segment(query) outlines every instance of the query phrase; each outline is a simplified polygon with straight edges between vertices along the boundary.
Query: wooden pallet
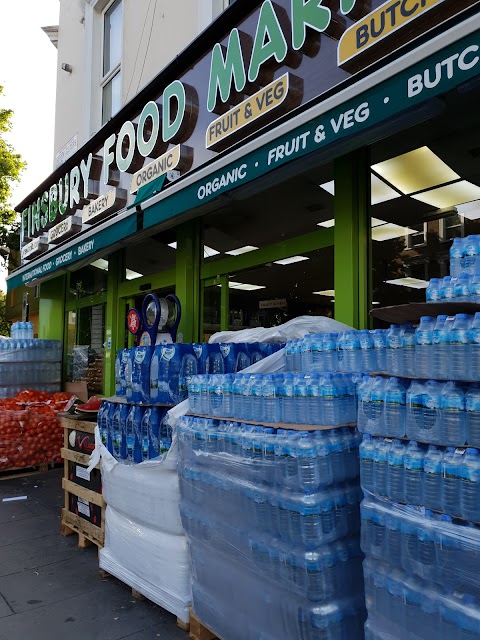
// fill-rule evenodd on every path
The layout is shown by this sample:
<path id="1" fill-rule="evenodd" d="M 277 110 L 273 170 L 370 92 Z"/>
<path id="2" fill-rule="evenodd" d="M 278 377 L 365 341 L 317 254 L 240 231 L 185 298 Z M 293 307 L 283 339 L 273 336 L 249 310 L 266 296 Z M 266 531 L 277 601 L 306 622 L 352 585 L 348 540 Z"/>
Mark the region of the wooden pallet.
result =
<path id="1" fill-rule="evenodd" d="M 131 590 L 132 597 L 140 601 L 148 600 L 149 599 L 140 592 L 132 587 L 121 581 L 121 580 L 104 569 L 100 568 L 99 572 L 102 578 L 113 578 L 117 580 L 123 584 Z M 183 630 L 188 632 L 191 627 L 191 618 L 189 622 L 185 622 L 177 617 L 177 626 Z M 193 614 L 190 610 L 190 616 Z M 158 606 L 156 603 L 152 603 Z"/>
<path id="2" fill-rule="evenodd" d="M 189 637 L 194 640 L 222 640 L 219 637 L 200 621 L 191 608 L 190 613 L 190 630 Z"/>

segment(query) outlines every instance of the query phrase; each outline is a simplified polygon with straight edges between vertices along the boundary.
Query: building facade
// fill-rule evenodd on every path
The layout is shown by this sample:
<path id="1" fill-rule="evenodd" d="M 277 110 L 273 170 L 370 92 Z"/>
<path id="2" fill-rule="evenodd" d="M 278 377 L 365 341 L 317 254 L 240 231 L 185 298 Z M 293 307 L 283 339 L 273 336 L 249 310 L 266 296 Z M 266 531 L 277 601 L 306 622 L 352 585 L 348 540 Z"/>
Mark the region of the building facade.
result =
<path id="1" fill-rule="evenodd" d="M 54 172 L 17 208 L 22 218 L 22 266 L 11 274 L 7 287 L 39 286 L 39 335 L 64 341 L 65 380 L 86 378 L 91 392 L 113 394 L 115 353 L 132 339 L 125 330 L 126 310 L 139 305 L 146 292 L 176 293 L 182 304 L 181 336 L 184 341 L 204 340 L 216 330 L 275 325 L 302 314 L 328 315 L 357 328 L 372 326 L 371 308 L 424 299 L 427 280 L 447 274 L 452 238 L 477 233 L 480 215 L 480 119 L 475 104 L 480 92 L 480 2 L 463 0 L 388 1 L 344 0 L 327 4 L 301 0 L 222 2 L 116 2 L 62 2 L 58 38 L 59 60 Z"/>

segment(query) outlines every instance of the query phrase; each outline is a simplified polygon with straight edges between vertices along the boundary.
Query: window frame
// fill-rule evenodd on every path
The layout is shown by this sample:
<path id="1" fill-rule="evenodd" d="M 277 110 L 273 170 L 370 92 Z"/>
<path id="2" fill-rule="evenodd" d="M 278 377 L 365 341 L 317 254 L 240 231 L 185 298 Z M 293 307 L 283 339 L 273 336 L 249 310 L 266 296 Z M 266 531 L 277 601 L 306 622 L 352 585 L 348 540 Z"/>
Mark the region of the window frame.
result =
<path id="1" fill-rule="evenodd" d="M 112 0 L 107 3 L 101 12 L 101 45 L 100 68 L 100 118 L 101 126 L 104 126 L 118 111 L 114 113 L 112 111 L 105 120 L 104 111 L 104 93 L 107 86 L 120 73 L 120 92 L 122 89 L 122 77 L 121 77 L 123 57 L 123 36 L 121 39 L 120 48 L 121 46 L 120 57 L 120 61 L 115 65 L 105 74 L 103 73 L 105 57 L 105 20 L 107 12 L 116 4 L 121 5 L 122 9 L 122 36 L 123 34 L 123 18 L 124 4 L 123 0 Z"/>
<path id="2" fill-rule="evenodd" d="M 450 216 L 446 216 L 439 220 L 439 238 L 440 242 L 450 242 L 455 236 L 451 238 L 447 238 L 447 227 L 446 222 Z M 465 237 L 465 218 L 458 213 L 456 214 L 460 219 L 460 223 L 448 228 L 455 228 L 459 227 L 461 231 L 460 237 Z"/>

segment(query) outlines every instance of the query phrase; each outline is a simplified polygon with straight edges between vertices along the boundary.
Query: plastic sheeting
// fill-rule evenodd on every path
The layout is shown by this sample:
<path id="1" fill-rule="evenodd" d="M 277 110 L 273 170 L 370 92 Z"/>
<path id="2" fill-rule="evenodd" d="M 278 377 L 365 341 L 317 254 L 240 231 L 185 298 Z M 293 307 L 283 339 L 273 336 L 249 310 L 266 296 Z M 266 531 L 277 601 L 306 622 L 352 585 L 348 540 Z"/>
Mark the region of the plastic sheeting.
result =
<path id="1" fill-rule="evenodd" d="M 184 535 L 171 535 L 150 527 L 139 524 L 108 506 L 106 512 L 105 547 L 99 551 L 100 567 L 141 593 L 149 599 L 172 613 L 185 622 L 189 621 L 190 593 L 190 562 L 187 541 Z"/>
<path id="2" fill-rule="evenodd" d="M 351 327 L 327 317 L 321 316 L 299 316 L 281 325 L 270 328 L 265 328 L 261 327 L 236 331 L 226 331 L 218 332 L 212 335 L 209 340 L 210 343 L 225 343 L 232 342 L 237 343 L 241 342 L 248 343 L 258 342 L 263 343 L 268 343 L 273 342 L 284 343 L 288 340 L 294 340 L 303 338 L 306 334 L 325 333 L 331 332 L 334 333 L 345 331 L 351 329 Z"/>

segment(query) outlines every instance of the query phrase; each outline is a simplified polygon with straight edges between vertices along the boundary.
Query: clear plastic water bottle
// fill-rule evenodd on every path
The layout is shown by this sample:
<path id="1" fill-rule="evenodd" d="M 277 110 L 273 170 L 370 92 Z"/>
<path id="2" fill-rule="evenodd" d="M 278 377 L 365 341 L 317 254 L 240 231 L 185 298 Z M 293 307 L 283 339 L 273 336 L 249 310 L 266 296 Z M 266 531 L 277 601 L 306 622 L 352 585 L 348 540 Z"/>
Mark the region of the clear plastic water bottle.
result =
<path id="1" fill-rule="evenodd" d="M 285 352 L 286 370 L 290 372 L 294 370 L 294 357 L 293 359 L 294 351 L 294 340 L 287 340 L 285 347 Z"/>
<path id="2" fill-rule="evenodd" d="M 477 269 L 477 271 L 471 278 L 470 282 L 469 297 L 469 301 L 475 303 L 480 303 L 480 274 Z"/>
<path id="3" fill-rule="evenodd" d="M 299 340 L 295 340 L 293 346 L 293 371 L 298 372 L 302 370 L 301 349 L 301 341 Z"/>
<path id="4" fill-rule="evenodd" d="M 423 505 L 423 484 L 424 452 L 418 442 L 410 441 L 407 448 L 404 461 L 405 479 L 405 498 L 408 503 L 414 505 Z"/>
<path id="5" fill-rule="evenodd" d="M 385 408 L 386 386 L 386 379 L 382 377 L 374 377 L 371 382 L 369 404 L 369 424 L 368 429 L 372 434 L 387 435 L 385 432 Z"/>
<path id="6" fill-rule="evenodd" d="M 462 261 L 463 261 L 464 253 L 463 238 L 454 238 L 453 242 L 450 248 L 450 274 L 453 276 L 458 276 L 462 272 L 463 268 Z"/>
<path id="7" fill-rule="evenodd" d="M 134 462 L 135 436 L 135 428 L 134 424 L 135 420 L 135 410 L 139 407 L 131 406 L 127 416 L 125 428 L 126 457 L 130 462 Z"/>
<path id="8" fill-rule="evenodd" d="M 387 372 L 391 375 L 402 375 L 402 347 L 400 326 L 394 323 L 387 332 L 386 339 L 387 348 L 386 352 L 387 360 Z"/>
<path id="9" fill-rule="evenodd" d="M 466 441 L 468 445 L 480 447 L 480 385 L 476 384 L 471 384 L 465 396 L 465 408 L 466 412 L 465 416 L 466 430 Z"/>
<path id="10" fill-rule="evenodd" d="M 477 235 L 470 235 L 463 239 L 463 256 L 462 271 L 467 274 L 472 275 L 476 272 L 476 267 L 477 257 L 480 253 L 479 240 Z M 462 274 L 456 274 L 459 276 Z"/>
<path id="11" fill-rule="evenodd" d="M 441 397 L 440 443 L 456 446 L 465 444 L 466 440 L 466 426 L 465 395 L 463 389 L 457 382 L 449 382 L 444 385 Z"/>
<path id="12" fill-rule="evenodd" d="M 448 327 L 447 322 L 448 316 L 444 315 L 438 315 L 432 335 L 433 353 L 433 369 L 436 373 L 436 377 L 443 379 L 448 378 Z"/>
<path id="13" fill-rule="evenodd" d="M 480 453 L 477 449 L 471 448 L 467 448 L 463 461 L 461 492 L 461 513 L 463 518 L 475 522 L 480 522 Z"/>
<path id="14" fill-rule="evenodd" d="M 108 412 L 110 407 L 110 403 L 103 401 L 99 411 L 97 415 L 97 421 L 99 428 L 101 440 L 103 445 L 108 449 L 109 447 L 109 437 Z"/>
<path id="15" fill-rule="evenodd" d="M 375 367 L 374 371 L 383 373 L 387 371 L 387 350 L 386 337 L 387 331 L 380 329 L 375 329 L 372 334 L 375 362 Z"/>
<path id="16" fill-rule="evenodd" d="M 426 290 L 426 302 L 439 302 L 441 298 L 441 291 L 440 293 L 441 285 L 441 279 L 437 278 L 432 278 L 429 282 L 428 286 Z"/>
<path id="17" fill-rule="evenodd" d="M 296 375 L 294 392 L 295 396 L 295 422 L 299 424 L 307 424 L 307 382 L 310 378 L 309 374 L 300 373 Z"/>
<path id="18" fill-rule="evenodd" d="M 405 436 L 406 430 L 406 387 L 400 379 L 393 377 L 386 381 L 385 390 L 385 402 L 384 415 L 385 435 L 396 437 L 401 437 Z"/>
<path id="19" fill-rule="evenodd" d="M 210 415 L 210 396 L 209 392 L 210 388 L 210 377 L 207 373 L 199 376 L 200 402 L 200 413 L 203 415 Z"/>
<path id="20" fill-rule="evenodd" d="M 374 494 L 374 456 L 376 448 L 376 440 L 374 440 L 370 434 L 364 434 L 362 442 L 359 448 L 361 480 L 361 485 L 364 490 Z"/>
<path id="21" fill-rule="evenodd" d="M 313 373 L 308 380 L 306 404 L 307 418 L 307 424 L 312 425 L 323 425 L 323 414 L 321 410 L 322 404 L 320 394 L 320 385 L 319 383 L 320 377 L 319 373 Z"/>
<path id="22" fill-rule="evenodd" d="M 434 445 L 430 445 L 425 455 L 424 462 L 424 474 L 423 478 L 424 490 L 424 500 L 425 506 L 429 509 L 439 511 L 443 510 L 443 453 L 441 449 Z"/>
<path id="23" fill-rule="evenodd" d="M 313 334 L 310 339 L 310 347 L 311 351 L 310 360 L 311 370 L 314 372 L 319 372 L 324 370 L 323 351 L 323 334 Z"/>
<path id="24" fill-rule="evenodd" d="M 344 332 L 339 342 L 340 349 L 343 351 L 343 371 L 353 373 L 362 371 L 362 360 L 359 336 L 359 332 L 353 330 Z"/>
<path id="25" fill-rule="evenodd" d="M 462 464 L 464 451 L 452 447 L 448 447 L 445 451 L 443 465 L 443 504 L 442 511 L 452 516 L 461 516 L 461 501 Z"/>
<path id="26" fill-rule="evenodd" d="M 434 317 L 424 316 L 420 318 L 420 322 L 416 330 L 415 337 L 415 375 L 422 378 L 434 377 L 433 368 L 433 333 L 436 322 Z"/>
<path id="27" fill-rule="evenodd" d="M 444 301 L 450 302 L 454 301 L 455 295 L 456 275 L 455 277 L 447 276 L 443 278 L 440 289 L 441 300 Z"/>
<path id="28" fill-rule="evenodd" d="M 391 446 L 391 441 L 388 439 L 378 439 L 376 442 L 376 446 L 374 454 L 374 493 L 378 496 L 386 496 L 388 492 L 387 480 L 388 476 L 388 456 Z"/>
<path id="29" fill-rule="evenodd" d="M 407 392 L 407 437 L 429 443 L 441 443 L 441 398 L 444 385 L 436 381 L 430 380 L 424 383 L 414 381 Z"/>
<path id="30" fill-rule="evenodd" d="M 208 415 L 212 415 L 218 417 L 223 417 L 223 391 L 222 386 L 223 380 L 223 376 L 219 374 L 213 374 L 209 376 L 208 388 L 209 404 L 209 408 Z"/>
<path id="31" fill-rule="evenodd" d="M 457 314 L 449 334 L 449 374 L 452 379 L 459 380 L 469 380 L 470 343 L 470 329 L 472 322 L 472 317 L 466 314 Z"/>
<path id="32" fill-rule="evenodd" d="M 327 372 L 335 372 L 339 370 L 338 367 L 337 334 L 333 333 L 324 333 L 322 341 L 322 348 L 324 368 L 323 370 Z M 313 370 L 319 371 L 317 368 Z"/>
<path id="33" fill-rule="evenodd" d="M 316 490 L 320 483 L 319 468 L 317 462 L 316 445 L 312 434 L 303 432 L 300 436 L 296 444 L 296 453 L 298 464 L 298 475 L 300 488 L 307 492 L 312 492 Z"/>
<path id="34" fill-rule="evenodd" d="M 366 330 L 361 330 L 359 333 L 359 338 L 361 354 L 361 372 L 372 372 L 376 370 L 376 361 L 374 347 L 373 337 L 370 331 Z"/>
<path id="35" fill-rule="evenodd" d="M 311 347 L 312 337 L 310 334 L 306 334 L 303 339 L 300 343 L 300 359 L 301 363 L 300 370 L 306 372 L 312 370 L 312 352 Z"/>
<path id="36" fill-rule="evenodd" d="M 233 399 L 233 404 L 232 417 L 237 419 L 241 419 L 243 415 L 243 387 L 244 379 L 246 374 L 237 373 L 234 378 L 232 387 Z"/>
<path id="37" fill-rule="evenodd" d="M 401 375 L 408 376 L 415 375 L 415 353 L 416 333 L 413 324 L 409 323 L 401 326 L 401 348 L 402 353 L 401 356 Z"/>
<path id="38" fill-rule="evenodd" d="M 295 421 L 295 395 L 294 397 L 295 389 L 295 379 L 293 373 L 288 372 L 284 374 L 283 382 L 280 388 L 281 408 L 282 422 L 293 424 Z"/>
<path id="39" fill-rule="evenodd" d="M 263 393 L 264 375 L 259 373 L 251 377 L 251 411 L 249 419 L 257 422 L 261 422 L 265 421 L 264 400 Z"/>
<path id="40" fill-rule="evenodd" d="M 325 426 L 335 426 L 342 423 L 339 409 L 339 403 L 338 388 L 335 381 L 335 374 L 329 373 L 324 373 L 321 377 L 320 382 L 320 386 L 323 420 Z"/>
<path id="41" fill-rule="evenodd" d="M 233 388 L 234 374 L 225 374 L 222 378 L 222 389 L 223 411 L 223 417 L 233 417 Z"/>
<path id="42" fill-rule="evenodd" d="M 471 280 L 473 276 L 466 273 L 458 275 L 455 285 L 454 294 L 455 292 L 455 301 L 460 302 L 465 302 L 469 301 L 470 292 Z"/>
<path id="43" fill-rule="evenodd" d="M 403 502 L 405 499 L 405 474 L 404 470 L 405 446 L 403 442 L 398 439 L 394 439 L 387 456 L 388 468 L 387 493 L 386 494 L 390 500 Z"/>
<path id="44" fill-rule="evenodd" d="M 474 381 L 480 381 L 480 312 L 476 312 L 474 316 L 470 328 L 469 336 L 470 350 L 470 358 L 469 377 Z"/>

